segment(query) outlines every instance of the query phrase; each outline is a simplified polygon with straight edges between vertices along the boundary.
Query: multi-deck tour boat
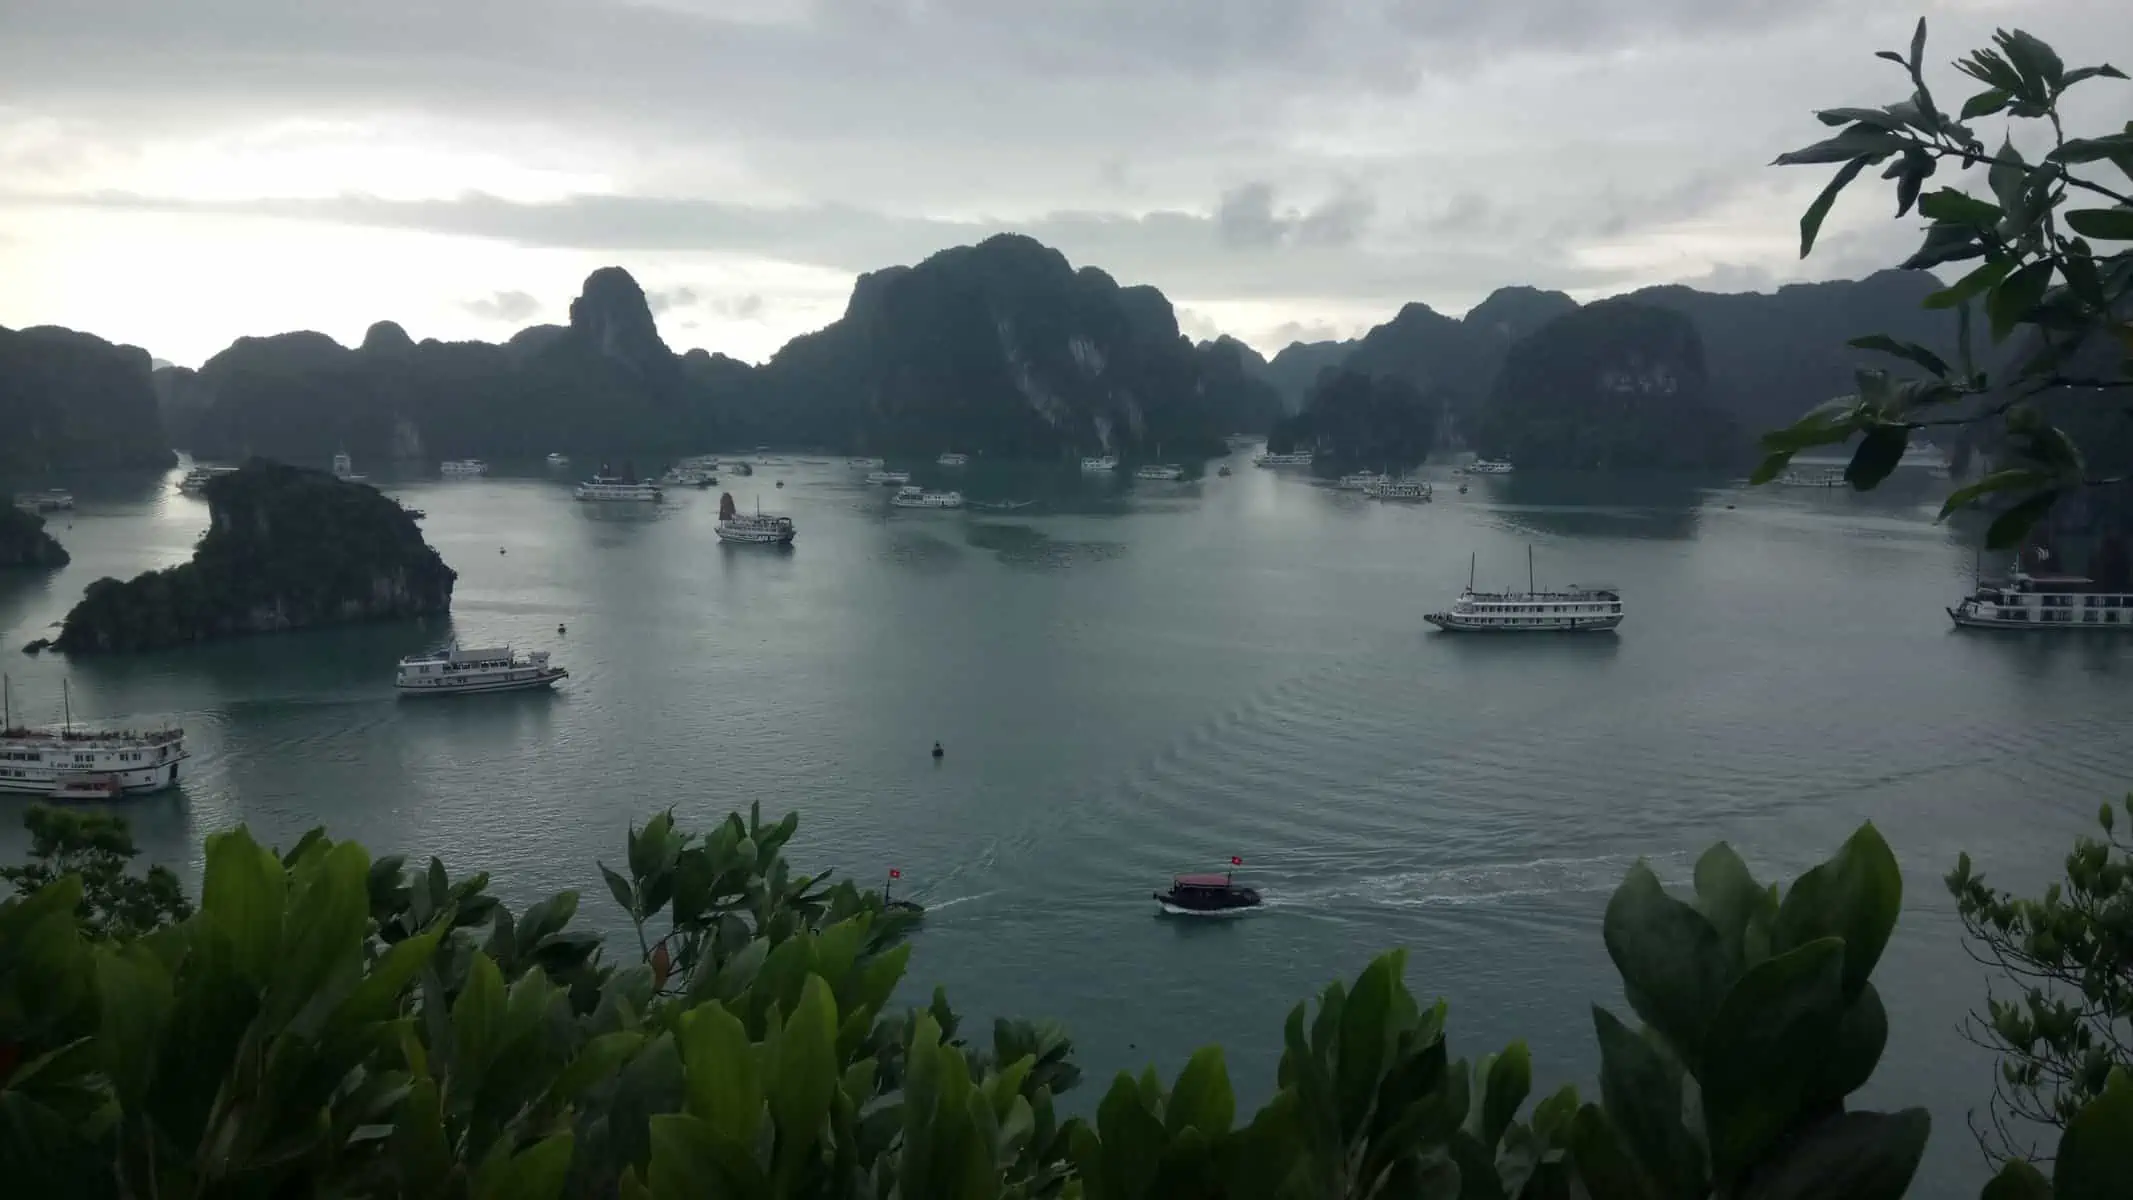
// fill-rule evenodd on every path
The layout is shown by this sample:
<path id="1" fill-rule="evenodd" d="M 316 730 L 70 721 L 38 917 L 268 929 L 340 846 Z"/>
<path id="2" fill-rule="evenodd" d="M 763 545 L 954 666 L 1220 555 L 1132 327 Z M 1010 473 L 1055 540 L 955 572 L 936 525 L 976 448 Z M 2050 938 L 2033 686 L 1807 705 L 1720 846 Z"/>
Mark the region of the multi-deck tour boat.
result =
<path id="1" fill-rule="evenodd" d="M 354 471 L 351 457 L 344 452 L 334 455 L 331 472 L 334 477 L 344 482 L 358 483 L 367 482 L 367 476 Z"/>
<path id="2" fill-rule="evenodd" d="M 903 471 L 873 470 L 865 478 L 865 482 L 870 485 L 881 486 L 901 486 L 910 484 L 910 472 Z"/>
<path id="3" fill-rule="evenodd" d="M 1387 478 L 1369 470 L 1341 476 L 1336 482 L 1336 488 L 1340 490 L 1368 491 Z"/>
<path id="4" fill-rule="evenodd" d="M 577 485 L 573 492 L 578 501 L 659 503 L 663 498 L 663 490 L 656 484 L 608 476 L 601 474 Z"/>
<path id="5" fill-rule="evenodd" d="M 401 696 L 439 696 L 547 688 L 568 675 L 567 669 L 550 664 L 548 651 L 519 655 L 510 648 L 461 649 L 455 642 L 430 653 L 400 659 L 395 686 Z"/>
<path id="6" fill-rule="evenodd" d="M 1084 473 L 1102 473 L 1115 471 L 1119 460 L 1113 455 L 1103 455 L 1104 456 L 1085 457 L 1081 459 L 1080 468 Z"/>
<path id="7" fill-rule="evenodd" d="M 967 454 L 952 452 L 947 452 L 938 456 L 936 463 L 942 467 L 958 467 L 966 465 L 970 459 Z"/>
<path id="8" fill-rule="evenodd" d="M 39 491 L 18 493 L 14 498 L 15 507 L 35 513 L 73 509 L 76 501 L 70 492 L 56 488 Z"/>
<path id="9" fill-rule="evenodd" d="M 765 513 L 740 514 L 729 492 L 721 496 L 720 519 L 715 531 L 723 542 L 762 545 L 790 545 L 796 536 L 796 529 L 790 517 Z"/>
<path id="10" fill-rule="evenodd" d="M 214 479 L 234 473 L 240 468 L 223 466 L 200 466 L 196 465 L 183 477 L 178 485 L 178 489 L 182 494 L 191 495 L 203 494 L 208 483 Z"/>
<path id="11" fill-rule="evenodd" d="M 1449 611 L 1425 614 L 1425 620 L 1447 631 L 1493 632 L 1604 632 L 1616 629 L 1624 617 L 1621 598 L 1613 588 L 1574 587 L 1561 591 L 1541 592 L 1533 584 L 1531 550 L 1529 546 L 1529 591 L 1478 593 L 1473 587 L 1473 563 L 1470 558 L 1470 582 Z"/>
<path id="12" fill-rule="evenodd" d="M 1261 895 L 1254 889 L 1234 883 L 1230 873 L 1219 874 L 1190 874 L 1174 876 L 1172 888 L 1165 892 L 1154 893 L 1154 897 L 1164 912 L 1179 915 L 1206 915 L 1239 911 L 1257 907 L 1262 903 Z"/>
<path id="13" fill-rule="evenodd" d="M 1170 464 L 1147 464 L 1136 469 L 1135 478 L 1146 480 L 1173 481 L 1183 478 L 1184 470 L 1181 466 Z"/>
<path id="14" fill-rule="evenodd" d="M 447 460 L 440 464 L 440 473 L 446 477 L 469 478 L 484 476 L 489 468 L 482 459 Z"/>
<path id="15" fill-rule="evenodd" d="M 1383 478 L 1364 489 L 1366 495 L 1374 499 L 1386 501 L 1429 501 L 1433 499 L 1433 486 L 1425 481 L 1405 481 Z"/>
<path id="16" fill-rule="evenodd" d="M 1513 464 L 1507 460 L 1491 460 L 1481 459 L 1468 464 L 1465 469 L 1469 474 L 1493 475 L 1508 474 L 1513 471 Z"/>
<path id="17" fill-rule="evenodd" d="M 949 509 L 963 507 L 965 500 L 961 492 L 952 490 L 943 492 L 927 491 L 917 487 L 904 486 L 892 497 L 891 502 L 895 507 Z"/>
<path id="18" fill-rule="evenodd" d="M 2018 562 L 2004 580 L 1977 583 L 1972 593 L 1946 612 L 1958 628 L 2017 630 L 2072 630 L 2133 631 L 2133 593 L 2101 591 L 2089 578 L 2071 575 L 2031 575 Z"/>
<path id="19" fill-rule="evenodd" d="M 127 731 L 79 728 L 72 724 L 69 699 L 66 720 L 59 730 L 14 726 L 10 702 L 0 700 L 0 792 L 32 793 L 59 799 L 109 799 L 124 793 L 149 793 L 176 785 L 182 761 L 189 757 L 183 730 Z"/>
<path id="20" fill-rule="evenodd" d="M 1297 467 L 1310 467 L 1315 459 L 1311 452 L 1288 453 L 1274 453 L 1268 452 L 1254 457 L 1252 461 L 1254 466 L 1264 468 Z"/>

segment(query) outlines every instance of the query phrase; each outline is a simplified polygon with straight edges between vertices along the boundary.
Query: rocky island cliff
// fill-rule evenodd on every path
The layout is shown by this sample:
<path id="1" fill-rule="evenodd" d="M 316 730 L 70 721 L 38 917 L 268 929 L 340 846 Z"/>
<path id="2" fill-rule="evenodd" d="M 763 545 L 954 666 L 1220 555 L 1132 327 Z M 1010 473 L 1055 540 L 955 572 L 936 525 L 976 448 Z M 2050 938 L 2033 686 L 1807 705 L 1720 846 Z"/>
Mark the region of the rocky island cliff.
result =
<path id="1" fill-rule="evenodd" d="M 343 482 L 320 472 L 255 460 L 241 470 L 213 481 L 205 490 L 213 521 L 190 562 L 122 582 L 108 577 L 92 584 L 66 618 L 54 648 L 71 653 L 142 651 L 257 633 L 447 612 L 456 575 L 424 540 L 412 518 L 394 501 L 365 485 Z"/>
<path id="2" fill-rule="evenodd" d="M 0 508 L 0 570 L 15 568 L 55 568 L 66 565 L 71 559 L 65 549 L 45 531 L 43 517 L 12 506 Z"/>
<path id="3" fill-rule="evenodd" d="M 42 326 L 19 330 L 0 329 L 0 472 L 40 473 L 68 469 L 167 468 L 174 460 L 158 411 L 150 354 L 138 347 L 117 345 L 92 335 L 55 327 Z"/>

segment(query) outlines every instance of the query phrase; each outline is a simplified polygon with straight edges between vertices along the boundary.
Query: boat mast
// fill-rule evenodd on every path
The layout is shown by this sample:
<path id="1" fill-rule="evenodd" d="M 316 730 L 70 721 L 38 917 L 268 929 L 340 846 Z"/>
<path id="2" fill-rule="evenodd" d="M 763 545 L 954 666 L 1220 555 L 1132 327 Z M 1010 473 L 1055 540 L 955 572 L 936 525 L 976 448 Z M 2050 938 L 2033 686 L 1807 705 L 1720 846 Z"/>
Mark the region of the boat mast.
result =
<path id="1" fill-rule="evenodd" d="M 71 706 L 70 689 L 67 680 L 62 679 L 63 693 L 63 740 L 71 737 Z"/>
<path id="2" fill-rule="evenodd" d="M 1533 549 L 1530 543 L 1528 548 L 1529 568 L 1529 595 L 1536 591 L 1533 560 Z"/>
<path id="3" fill-rule="evenodd" d="M 1475 580 L 1475 566 L 1478 552 L 1470 552 L 1470 572 L 1469 577 L 1468 592 L 1472 592 Z"/>
<path id="4" fill-rule="evenodd" d="M 12 729 L 11 712 L 11 680 L 6 676 L 0 674 L 0 734 Z"/>

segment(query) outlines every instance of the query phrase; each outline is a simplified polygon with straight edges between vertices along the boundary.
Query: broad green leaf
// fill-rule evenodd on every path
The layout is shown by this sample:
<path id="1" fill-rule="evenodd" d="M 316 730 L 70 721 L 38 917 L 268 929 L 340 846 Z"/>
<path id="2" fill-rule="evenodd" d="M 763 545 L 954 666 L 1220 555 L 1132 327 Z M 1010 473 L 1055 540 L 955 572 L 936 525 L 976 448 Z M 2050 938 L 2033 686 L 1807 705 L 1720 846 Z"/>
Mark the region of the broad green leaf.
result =
<path id="1" fill-rule="evenodd" d="M 683 1015 L 677 1043 L 682 1058 L 686 1081 L 687 1111 L 704 1122 L 717 1135 L 743 1145 L 753 1145 L 762 1116 L 764 1096 L 753 1049 L 741 1022 L 716 1001 L 703 1004 Z"/>
<path id="2" fill-rule="evenodd" d="M 2012 259 L 1982 264 L 1951 286 L 1931 294 L 1923 301 L 1924 307 L 1937 309 L 1956 308 L 1971 299 L 1986 292 L 2010 274 L 2014 266 Z"/>
<path id="3" fill-rule="evenodd" d="M 286 874 L 278 858 L 255 842 L 244 827 L 233 831 L 211 835 L 206 839 L 206 863 L 199 916 L 206 930 L 226 940 L 238 970 L 253 986 L 262 986 L 272 973 L 280 950 L 286 898 Z"/>
<path id="4" fill-rule="evenodd" d="M 451 1021 L 454 1043 L 453 1074 L 477 1081 L 501 1045 L 505 1031 L 506 996 L 500 970 L 486 954 L 476 951 L 471 958 L 465 983 L 451 1010 Z"/>
<path id="5" fill-rule="evenodd" d="M 1979 1200 L 2053 1200 L 2052 1181 L 2028 1161 L 2017 1159 L 2007 1162 L 1981 1192 Z"/>
<path id="6" fill-rule="evenodd" d="M 2078 164 L 2109 159 L 2116 155 L 2133 153 L 2133 131 L 2090 138 L 2070 139 L 2051 156 L 2066 164 Z"/>
<path id="7" fill-rule="evenodd" d="M 1660 1191 L 1647 1179 L 1630 1154 L 1618 1130 L 1599 1106 L 1587 1103 L 1579 1110 L 1572 1124 L 1570 1140 L 1573 1159 L 1580 1179 L 1593 1200 L 1676 1200 L 1676 1194 Z"/>
<path id="8" fill-rule="evenodd" d="M 1773 1160 L 1759 1165 L 1749 1186 L 1739 1194 L 1742 1200 L 1902 1200 L 1925 1150 L 1931 1123 L 1926 1110 L 1914 1108 L 1895 1113 L 1860 1112 L 1840 1113 L 1822 1121 L 1787 1145 Z"/>
<path id="9" fill-rule="evenodd" d="M 1194 1053 L 1180 1074 L 1166 1104 L 1165 1128 L 1173 1137 L 1186 1128 L 1195 1128 L 1212 1137 L 1228 1133 L 1234 1120 L 1235 1101 L 1222 1050 L 1219 1046 L 1208 1046 Z"/>
<path id="10" fill-rule="evenodd" d="M 1361 1127 L 1388 1065 L 1386 1061 L 1394 1040 L 1387 1021 L 1398 984 L 1396 954 L 1386 954 L 1373 961 L 1358 978 L 1341 1012 L 1335 1077 L 1338 1097 L 1339 1128 L 1349 1135 Z"/>
<path id="11" fill-rule="evenodd" d="M 1806 165 L 1858 160 L 1861 167 L 1904 148 L 1906 138 L 1895 133 L 1865 125 L 1856 125 L 1837 136 L 1801 149 L 1780 155 L 1774 165 Z"/>
<path id="12" fill-rule="evenodd" d="M 95 956 L 97 991 L 102 1007 L 96 1041 L 107 1072 L 122 1102 L 130 1109 L 141 1105 L 151 1083 L 161 1040 L 166 1031 L 173 1002 L 173 986 L 169 970 L 145 946 L 137 943 L 98 947 Z"/>
<path id="13" fill-rule="evenodd" d="M 1821 227 L 1836 198 L 1873 159 L 1869 156 L 1851 157 L 1803 213 L 1800 223 L 1801 242 L 1800 255 L 1803 259 L 1809 256 Z M 1814 159 L 1801 161 L 1822 161 Z"/>
<path id="14" fill-rule="evenodd" d="M 1759 486 L 1770 482 L 1778 477 L 1789 465 L 1796 452 L 1791 450 L 1781 450 L 1767 454 L 1750 475 L 1749 482 L 1751 486 Z"/>
<path id="15" fill-rule="evenodd" d="M 1886 335 L 1876 334 L 1852 339 L 1848 344 L 1855 348 L 1877 351 L 1906 359 L 1917 364 L 1937 376 L 1945 376 L 1950 372 L 1944 360 L 1926 348 L 1915 343 L 1895 339 Z"/>
<path id="16" fill-rule="evenodd" d="M 1925 239 L 1920 248 L 1900 265 L 1905 269 L 1924 269 L 1950 262 L 1961 261 L 1982 256 L 1986 253 L 1986 247 L 1977 230 L 1967 226 L 1943 223 L 1936 223 L 1928 228 Z"/>
<path id="17" fill-rule="evenodd" d="M 2054 1171 L 2054 1193 L 2058 1200 L 2123 1200 L 2133 1176 L 2133 1076 L 2122 1066 L 2113 1069 L 2103 1090 L 2069 1121 L 2059 1145 Z"/>
<path id="18" fill-rule="evenodd" d="M 1797 1122 L 1816 1070 L 1816 1057 L 1830 1046 L 1843 1010 L 1844 942 L 1832 936 L 1766 959 L 1743 975 L 1726 996 L 1711 1024 L 1703 1065 L 1697 1072 L 1714 1180 L 1725 1192 Z"/>
<path id="19" fill-rule="evenodd" d="M 1999 470 L 1953 491 L 1947 498 L 1938 514 L 1941 520 L 1969 506 L 1982 497 L 2003 491 L 2039 486 L 2049 481 L 2050 476 L 2033 468 L 2019 467 Z"/>
<path id="20" fill-rule="evenodd" d="M 1655 1183 L 1657 1193 L 1669 1197 L 1698 1195 L 1705 1184 L 1704 1150 L 1684 1123 L 1681 1067 L 1669 1063 L 1658 1048 L 1595 1004 L 1593 1017 L 1601 1054 L 1601 1083 L 1604 1108 L 1624 1147 L 1640 1165 L 1640 1173 Z"/>
<path id="21" fill-rule="evenodd" d="M 561 1195 L 568 1176 L 573 1150 L 573 1136 L 568 1131 L 550 1136 L 515 1154 L 504 1156 L 493 1155 L 475 1174 L 471 1191 L 472 1200 L 552 1200 Z"/>
<path id="22" fill-rule="evenodd" d="M 1844 478 L 1856 490 L 1870 490 L 1891 473 L 1907 448 L 1910 429 L 1901 425 L 1878 425 L 1868 430 L 1856 448 L 1844 472 Z"/>
<path id="23" fill-rule="evenodd" d="M 2017 29 L 1997 33 L 1994 38 L 2009 62 L 2022 77 L 2036 85 L 2027 93 L 2041 98 L 2055 95 L 2063 82 L 2064 69 L 2062 60 L 2048 44 L 2024 31 Z"/>
<path id="24" fill-rule="evenodd" d="M 1756 883 L 1745 864 L 1728 844 L 1721 842 L 1713 845 L 1698 859 L 1694 871 L 1695 904 L 1718 933 L 1727 963 L 1743 965 L 1743 940 L 1750 920 L 1759 916 L 1766 920 L 1776 915 L 1768 891 Z"/>
<path id="25" fill-rule="evenodd" d="M 1698 1071 L 1708 1026 L 1720 1007 L 1733 977 L 1718 933 L 1698 910 L 1668 895 L 1648 865 L 1639 860 L 1609 901 L 1603 923 L 1604 939 L 1610 955 L 1622 977 L 1627 998 L 1641 1017 L 1661 1034 L 1691 1071 Z"/>
<path id="26" fill-rule="evenodd" d="M 1875 987 L 1869 982 L 1845 1009 L 1827 1048 L 1817 1058 L 1808 1091 L 1809 1098 L 1834 1104 L 1867 1084 L 1885 1048 L 1888 1034 L 1887 1014 Z"/>
<path id="27" fill-rule="evenodd" d="M 827 984 L 819 976 L 809 975 L 804 985 L 798 1003 L 784 1024 L 774 1064 L 775 1074 L 767 1080 L 771 1111 L 779 1126 L 779 1174 L 788 1181 L 796 1178 L 800 1162 L 818 1140 L 841 1074 L 836 1057 L 836 1003 Z"/>
<path id="28" fill-rule="evenodd" d="M 1922 197 L 1917 206 L 1921 215 L 1938 222 L 1987 228 L 1996 226 L 2004 214 L 1998 205 L 1979 199 L 1957 189 L 1944 187 Z"/>
<path id="29" fill-rule="evenodd" d="M 1531 1090 L 1531 1054 L 1523 1041 L 1514 1041 L 1499 1055 L 1495 1056 L 1480 1082 L 1484 1086 L 1480 1143 L 1492 1153 Z"/>
<path id="30" fill-rule="evenodd" d="M 2068 211 L 2062 214 L 2067 226 L 2084 236 L 2101 240 L 2126 241 L 2133 240 L 2133 208 L 2121 207 L 2110 209 L 2089 209 Z"/>
<path id="31" fill-rule="evenodd" d="M 2001 341 L 2022 321 L 2039 302 L 2050 285 L 2054 271 L 2054 262 L 2044 259 L 2022 267 L 1991 288 L 1987 303 L 1987 311 L 1994 341 Z"/>
<path id="32" fill-rule="evenodd" d="M 698 1118 L 682 1113 L 656 1113 L 648 1119 L 650 1154 L 647 1189 L 656 1200 L 701 1200 L 705 1197 L 753 1197 L 789 1194 L 776 1192 L 756 1162 L 750 1149 L 718 1138 Z"/>
<path id="33" fill-rule="evenodd" d="M 1848 1003 L 1865 986 L 1895 925 L 1901 908 L 1902 879 L 1899 867 L 1881 834 L 1870 823 L 1862 825 L 1829 860 L 1809 870 L 1793 883 L 1781 902 L 1775 927 L 1774 949 L 1781 954 L 1825 937 L 1841 938 L 1844 944 L 1843 993 Z"/>
<path id="34" fill-rule="evenodd" d="M 361 961 L 370 918 L 367 884 L 368 855 L 360 844 L 339 841 L 296 869 L 296 889 L 290 897 L 284 944 L 272 974 L 274 998 L 268 1010 L 280 1021 L 294 1015 L 335 973 Z"/>
<path id="35" fill-rule="evenodd" d="M 1993 550 L 2008 549 L 2020 543 L 2038 521 L 2048 514 L 2059 498 L 2058 490 L 2048 489 L 2028 497 L 2002 512 L 1991 522 L 1986 535 L 1986 548 Z"/>
<path id="36" fill-rule="evenodd" d="M 1927 38 L 1927 23 L 1925 18 L 1921 17 L 1916 24 L 1909 46 L 1907 65 L 1910 74 L 1916 79 L 1922 72 L 1924 51 Z"/>
<path id="37" fill-rule="evenodd" d="M 1132 1077 L 1122 1071 L 1098 1106 L 1097 1125 L 1102 1144 L 1101 1167 L 1103 1189 L 1095 1194 L 1108 1197 L 1153 1197 L 1150 1187 L 1161 1168 L 1162 1153 L 1166 1138 L 1163 1124 L 1149 1111 Z"/>
<path id="38" fill-rule="evenodd" d="M 1965 121 L 1999 112 L 2006 107 L 2012 99 L 2011 94 L 1998 88 L 1989 88 L 1972 96 L 1965 102 L 1960 111 L 1959 119 Z"/>

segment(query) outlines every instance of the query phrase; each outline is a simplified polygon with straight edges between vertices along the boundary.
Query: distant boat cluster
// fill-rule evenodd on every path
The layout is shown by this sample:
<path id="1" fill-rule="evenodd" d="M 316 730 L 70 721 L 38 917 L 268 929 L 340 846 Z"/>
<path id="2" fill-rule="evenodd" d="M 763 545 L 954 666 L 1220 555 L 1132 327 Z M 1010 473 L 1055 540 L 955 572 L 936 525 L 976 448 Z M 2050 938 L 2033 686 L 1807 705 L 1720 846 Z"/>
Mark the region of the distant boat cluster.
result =
<path id="1" fill-rule="evenodd" d="M 55 489 L 18 493 L 13 498 L 14 506 L 26 512 L 40 513 L 73 509 L 76 502 L 72 494 L 64 489 Z"/>

